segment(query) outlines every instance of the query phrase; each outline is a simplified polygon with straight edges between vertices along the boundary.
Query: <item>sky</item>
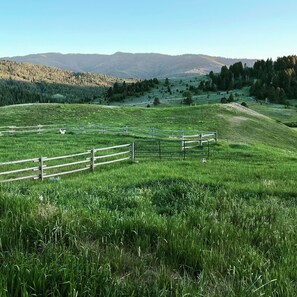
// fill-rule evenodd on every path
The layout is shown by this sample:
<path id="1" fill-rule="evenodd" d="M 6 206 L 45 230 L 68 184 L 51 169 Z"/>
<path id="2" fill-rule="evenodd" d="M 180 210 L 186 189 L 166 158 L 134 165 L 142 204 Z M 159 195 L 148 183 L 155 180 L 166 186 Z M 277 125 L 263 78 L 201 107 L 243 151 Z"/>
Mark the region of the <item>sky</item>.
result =
<path id="1" fill-rule="evenodd" d="M 10 0 L 1 2 L 0 9 L 0 57 L 7 57 L 31 54 L 53 52 L 67 53 L 112 54 L 119 51 L 133 53 L 158 53 L 174 55 L 189 54 L 201 54 L 234 58 L 275 59 L 287 55 L 297 54 L 297 16 L 297 0 L 151 0 L 147 1 L 137 0 L 39 0 Z"/>

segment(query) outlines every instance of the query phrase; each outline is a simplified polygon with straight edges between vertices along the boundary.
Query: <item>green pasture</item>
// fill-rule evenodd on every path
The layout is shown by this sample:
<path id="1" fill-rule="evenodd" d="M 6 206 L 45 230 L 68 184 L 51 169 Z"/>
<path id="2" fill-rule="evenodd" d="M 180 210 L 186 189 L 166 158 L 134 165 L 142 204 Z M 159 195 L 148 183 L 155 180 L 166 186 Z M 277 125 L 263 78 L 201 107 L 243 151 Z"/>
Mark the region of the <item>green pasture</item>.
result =
<path id="1" fill-rule="evenodd" d="M 274 104 L 257 101 L 253 98 L 249 96 L 249 87 L 243 87 L 245 88 L 227 91 L 209 92 L 205 92 L 199 91 L 199 94 L 193 94 L 193 105 L 198 106 L 208 104 L 218 104 L 223 97 L 228 98 L 232 93 L 236 103 L 240 104 L 243 102 L 247 103 L 250 108 L 267 116 L 279 122 L 288 123 L 297 122 L 297 100 L 289 100 L 290 105 L 288 106 L 278 104 Z M 165 107 L 181 107 L 183 99 L 182 93 L 189 90 L 190 87 L 198 87 L 200 81 L 205 79 L 206 77 L 202 75 L 198 75 L 194 76 L 190 76 L 185 78 L 169 78 L 171 94 L 167 91 L 167 87 L 165 84 L 165 80 L 160 79 L 158 86 L 142 96 L 135 98 L 128 98 L 121 102 L 112 102 L 111 106 L 117 106 L 150 107 L 162 109 Z M 162 104 L 155 106 L 153 104 L 154 98 L 158 97 L 161 103 Z"/>
<path id="2" fill-rule="evenodd" d="M 88 171 L 42 181 L 31 181 L 0 184 L 0 296 L 238 296 L 295 296 L 297 290 L 296 249 L 297 234 L 296 225 L 297 135 L 295 131 L 273 120 L 233 104 L 227 105 L 216 104 L 176 108 L 133 108 L 103 107 L 91 105 L 44 105 L 9 106 L 0 108 L 1 125 L 68 124 L 82 125 L 87 124 L 154 127 L 161 129 L 181 129 L 218 130 L 220 140 L 212 148 L 211 156 L 204 162 L 199 158 L 168 160 L 143 159 L 136 163 L 126 162 L 99 167 L 93 172 Z M 73 153 L 90 148 L 125 143 L 133 139 L 126 136 L 91 133 L 67 133 L 62 135 L 54 131 L 46 134 L 18 134 L 0 137 L 0 162 L 30 157 L 64 155 L 67 151 Z"/>

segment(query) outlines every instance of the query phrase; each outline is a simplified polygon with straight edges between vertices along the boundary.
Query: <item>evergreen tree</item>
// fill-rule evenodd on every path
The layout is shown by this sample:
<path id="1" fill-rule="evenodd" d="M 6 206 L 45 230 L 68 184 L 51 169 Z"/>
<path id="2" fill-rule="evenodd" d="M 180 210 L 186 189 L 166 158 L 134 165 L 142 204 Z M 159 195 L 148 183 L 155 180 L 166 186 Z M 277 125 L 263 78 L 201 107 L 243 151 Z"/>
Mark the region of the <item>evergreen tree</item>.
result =
<path id="1" fill-rule="evenodd" d="M 191 105 L 193 103 L 192 94 L 190 91 L 187 91 L 183 92 L 183 98 L 184 96 L 183 103 L 187 105 Z"/>

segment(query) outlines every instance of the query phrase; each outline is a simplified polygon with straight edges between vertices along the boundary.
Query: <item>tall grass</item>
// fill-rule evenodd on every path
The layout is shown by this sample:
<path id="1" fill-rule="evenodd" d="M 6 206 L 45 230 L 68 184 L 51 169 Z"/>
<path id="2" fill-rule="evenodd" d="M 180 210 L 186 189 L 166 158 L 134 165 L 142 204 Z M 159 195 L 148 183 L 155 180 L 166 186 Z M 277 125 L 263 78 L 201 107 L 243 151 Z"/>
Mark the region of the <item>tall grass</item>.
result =
<path id="1" fill-rule="evenodd" d="M 262 294 L 270 296 L 293 296 L 296 291 L 296 272 L 292 263 L 296 262 L 295 246 L 297 235 L 294 227 L 296 217 L 294 183 L 296 172 L 291 171 L 290 164 L 283 163 L 279 171 L 257 165 L 258 160 L 255 156 L 242 168 L 242 160 L 229 162 L 214 158 L 203 167 L 196 161 L 180 161 L 144 162 L 126 167 L 112 166 L 104 172 L 84 175 L 83 181 L 80 175 L 63 179 L 41 183 L 32 182 L 0 185 L 0 205 L 1 235 L 0 256 L 1 262 L 0 275 L 1 295 L 6 296 L 183 296 L 258 296 Z M 281 174 L 287 178 L 281 189 L 274 188 Z M 224 171 L 231 173 L 223 176 Z M 254 185 L 247 186 L 248 181 Z M 107 176 L 113 180 L 107 181 Z"/>
<path id="2" fill-rule="evenodd" d="M 297 156 L 289 142 L 282 148 L 273 147 L 267 144 L 252 144 L 248 142 L 234 142 L 220 141 L 205 164 L 200 159 L 172 160 L 143 160 L 135 164 L 115 164 L 90 172 L 61 177 L 44 181 L 30 181 L 0 185 L 0 296 L 295 296 L 297 291 L 296 248 L 297 237 L 296 224 L 297 215 L 296 204 Z M 67 146 L 75 146 L 79 151 L 94 141 L 116 143 L 122 138 L 104 136 L 97 139 L 95 135 L 68 138 L 65 147 L 57 135 L 46 140 L 52 145 L 41 144 L 46 139 L 33 136 L 32 140 L 24 136 L 1 138 L 1 153 L 11 159 L 17 150 L 29 157 L 45 153 L 49 156 L 62 154 Z M 9 141 L 24 144 L 19 146 L 11 146 L 11 152 L 7 151 L 10 146 Z M 23 149 L 30 146 L 31 150 Z"/>

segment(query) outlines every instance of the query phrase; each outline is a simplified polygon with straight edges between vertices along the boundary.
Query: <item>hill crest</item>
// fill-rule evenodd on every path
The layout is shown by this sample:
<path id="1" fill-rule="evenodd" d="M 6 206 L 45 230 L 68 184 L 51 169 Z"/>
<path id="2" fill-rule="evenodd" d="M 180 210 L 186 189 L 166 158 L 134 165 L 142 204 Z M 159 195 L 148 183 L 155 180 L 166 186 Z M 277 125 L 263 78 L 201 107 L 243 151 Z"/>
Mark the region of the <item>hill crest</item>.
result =
<path id="1" fill-rule="evenodd" d="M 59 123 L 74 125 L 80 122 L 91 124 L 109 126 L 115 126 L 150 127 L 161 128 L 165 130 L 172 129 L 179 130 L 183 128 L 186 129 L 205 131 L 217 131 L 219 136 L 219 140 L 231 144 L 245 144 L 257 146 L 265 145 L 277 148 L 286 149 L 291 151 L 295 150 L 297 143 L 297 136 L 296 132 L 284 125 L 276 122 L 276 121 L 255 111 L 240 106 L 239 104 L 232 103 L 230 104 L 223 104 L 201 105 L 196 107 L 158 108 L 116 107 L 110 107 L 94 105 L 70 104 L 63 105 L 57 104 L 32 104 L 0 107 L 0 117 L 2 120 L 2 125 L 17 125 L 16 120 L 23 125 L 50 124 L 57 123 L 57 119 L 60 119 Z"/>
<path id="2" fill-rule="evenodd" d="M 215 57 L 206 55 L 198 54 L 170 55 L 155 53 L 131 53 L 117 52 L 111 55 L 95 54 L 78 54 L 44 53 L 2 58 L 3 59 L 19 62 L 27 62 L 41 65 L 45 65 L 76 72 L 81 72 L 102 73 L 108 75 L 124 78 L 138 78 L 143 79 L 157 77 L 173 77 L 186 76 L 196 74 L 206 74 L 211 71 L 218 72 L 224 65 L 229 66 L 240 61 L 248 66 L 252 66 L 256 60 L 254 59 L 236 59 L 220 57 Z"/>

